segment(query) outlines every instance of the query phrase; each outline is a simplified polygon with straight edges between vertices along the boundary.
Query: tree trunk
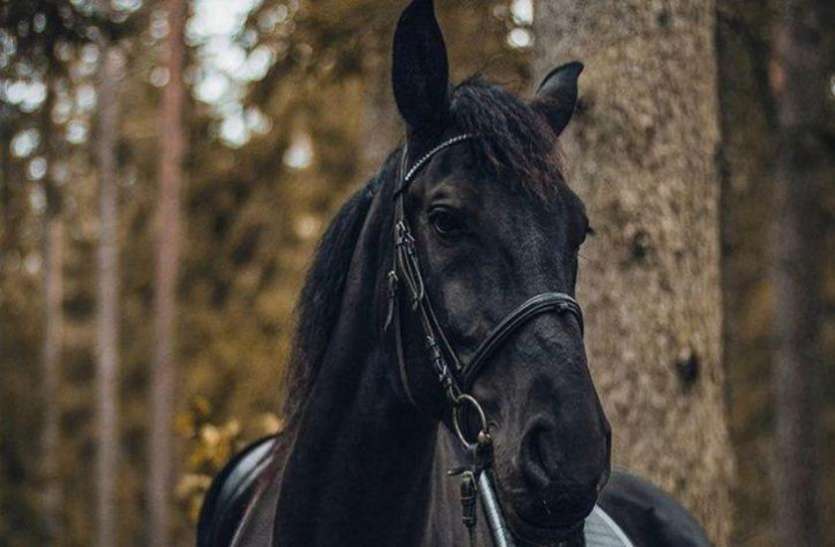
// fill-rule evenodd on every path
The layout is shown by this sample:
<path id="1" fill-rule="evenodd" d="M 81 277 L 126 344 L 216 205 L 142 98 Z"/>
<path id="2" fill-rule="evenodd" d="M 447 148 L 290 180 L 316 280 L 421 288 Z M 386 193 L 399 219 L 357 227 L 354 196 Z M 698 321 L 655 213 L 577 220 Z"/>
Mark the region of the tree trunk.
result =
<path id="1" fill-rule="evenodd" d="M 119 447 L 117 398 L 119 358 L 118 259 L 117 156 L 119 109 L 118 91 L 121 74 L 122 56 L 117 46 L 105 43 L 103 47 L 98 89 L 99 104 L 96 152 L 99 177 L 99 207 L 100 217 L 98 251 L 97 318 L 97 372 L 96 399 L 97 433 L 96 478 L 97 503 L 96 542 L 101 547 L 117 546 L 117 502 L 116 483 Z"/>
<path id="2" fill-rule="evenodd" d="M 173 431 L 176 384 L 175 365 L 176 293 L 181 232 L 180 221 L 180 194 L 182 183 L 182 162 L 185 144 L 185 137 L 182 118 L 185 97 L 183 77 L 184 51 L 184 31 L 187 15 L 186 0 L 168 0 L 166 4 L 168 13 L 168 33 L 165 65 L 170 76 L 163 92 L 159 118 L 161 139 L 157 219 L 156 268 L 155 272 L 156 288 L 154 304 L 155 324 L 155 349 L 151 381 L 148 497 L 149 501 L 149 544 L 155 547 L 166 547 L 170 546 L 171 508 L 170 493 L 173 487 L 174 476 L 173 463 L 175 459 Z"/>
<path id="3" fill-rule="evenodd" d="M 12 117 L 11 107 L 7 105 L 4 90 L 0 89 L 0 204 L 2 220 L 0 227 L 0 252 L 7 252 L 11 248 L 11 244 L 15 239 L 13 229 L 13 212 L 11 180 L 11 142 L 14 135 L 11 127 Z"/>
<path id="4" fill-rule="evenodd" d="M 721 308 L 719 262 L 719 187 L 714 161 L 718 138 L 713 2 L 675 0 L 657 5 L 634 0 L 587 3 L 574 0 L 539 1 L 535 22 L 538 73 L 543 76 L 550 67 L 578 58 L 588 66 L 581 80 L 582 107 L 563 139 L 569 181 L 586 202 L 596 234 L 582 251 L 580 295 L 588 317 L 586 341 L 592 370 L 613 428 L 613 455 L 616 463 L 640 472 L 679 498 L 702 522 L 716 545 L 727 545 L 731 523 L 729 484 L 733 466 L 726 425 L 723 395 L 724 372 L 721 363 Z"/>
<path id="5" fill-rule="evenodd" d="M 820 295 L 819 238 L 825 230 L 817 203 L 824 198 L 827 163 L 827 151 L 823 138 L 827 116 L 826 101 L 830 66 L 822 33 L 826 22 L 823 2 L 812 0 L 787 0 L 782 7 L 783 11 L 775 43 L 775 61 L 771 81 L 778 112 L 778 152 L 772 271 L 774 291 L 774 332 L 776 347 L 774 358 L 774 385 L 776 396 L 776 464 L 774 472 L 777 544 L 809 547 L 821 545 L 819 488 L 818 429 L 820 369 L 823 364 L 819 350 Z"/>
<path id="6" fill-rule="evenodd" d="M 722 271 L 724 331 L 723 360 L 731 365 L 726 370 L 730 433 L 737 463 L 733 498 L 735 509 L 733 545 L 750 547 L 774 545 L 773 483 L 762 478 L 770 475 L 773 461 L 773 404 L 770 377 L 762 373 L 772 365 L 769 262 L 771 216 L 762 213 L 774 209 L 777 120 L 768 75 L 772 49 L 772 27 L 774 23 L 774 0 L 718 0 L 716 43 L 722 141 L 717 160 L 721 181 Z"/>
<path id="7" fill-rule="evenodd" d="M 44 318 L 44 333 L 42 355 L 42 378 L 43 422 L 41 436 L 41 468 L 44 529 L 49 545 L 58 544 L 61 536 L 62 520 L 62 493 L 59 468 L 60 440 L 60 385 L 63 320 L 62 306 L 63 298 L 63 277 L 62 273 L 64 238 L 60 194 L 53 181 L 54 161 L 51 113 L 54 105 L 55 95 L 51 63 L 48 64 L 45 74 L 46 97 L 42 106 L 41 121 L 42 155 L 48 164 L 43 179 L 43 186 L 46 199 L 46 207 L 44 219 L 43 268 Z M 47 47 L 47 55 L 52 56 L 52 48 L 50 43 Z"/>

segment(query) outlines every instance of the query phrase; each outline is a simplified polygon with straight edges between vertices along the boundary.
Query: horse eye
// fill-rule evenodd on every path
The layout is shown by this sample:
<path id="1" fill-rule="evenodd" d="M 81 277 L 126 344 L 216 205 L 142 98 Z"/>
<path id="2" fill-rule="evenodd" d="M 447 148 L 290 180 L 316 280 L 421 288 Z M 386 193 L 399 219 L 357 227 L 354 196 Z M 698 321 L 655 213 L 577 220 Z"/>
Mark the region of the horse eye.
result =
<path id="1" fill-rule="evenodd" d="M 450 211 L 446 209 L 436 209 L 430 212 L 429 219 L 433 227 L 440 236 L 450 236 L 463 230 L 463 223 Z"/>

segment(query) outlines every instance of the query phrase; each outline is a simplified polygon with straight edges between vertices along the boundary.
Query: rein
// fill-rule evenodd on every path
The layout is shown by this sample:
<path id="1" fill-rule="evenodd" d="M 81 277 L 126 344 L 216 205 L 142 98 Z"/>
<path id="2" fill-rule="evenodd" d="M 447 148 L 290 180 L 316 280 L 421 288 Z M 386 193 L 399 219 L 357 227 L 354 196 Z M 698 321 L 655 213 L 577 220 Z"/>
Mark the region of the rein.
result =
<path id="1" fill-rule="evenodd" d="M 492 472 L 492 443 L 487 418 L 481 405 L 469 392 L 478 373 L 510 336 L 534 318 L 545 313 L 569 314 L 576 319 L 582 335 L 583 319 L 581 307 L 572 296 L 559 292 L 545 292 L 532 297 L 511 312 L 491 330 L 468 362 L 461 362 L 438 320 L 426 290 L 415 243 L 405 210 L 405 195 L 409 185 L 434 156 L 446 149 L 460 143 L 480 138 L 474 134 L 462 134 L 441 142 L 407 169 L 408 145 L 404 146 L 398 185 L 395 189 L 394 240 L 393 266 L 388 275 L 389 307 L 384 329 L 394 326 L 395 345 L 401 382 L 408 398 L 414 406 L 418 407 L 410 388 L 403 349 L 398 297 L 400 285 L 405 288 L 412 310 L 417 312 L 432 366 L 451 409 L 453 428 L 469 456 L 467 464 L 448 473 L 461 477 L 461 499 L 464 524 L 468 529 L 472 545 L 477 518 L 477 499 L 481 499 L 493 542 L 496 547 L 513 547 L 514 543 L 507 527 L 495 490 Z M 461 426 L 462 413 L 469 406 L 479 417 L 480 429 L 474 442 L 467 438 Z"/>

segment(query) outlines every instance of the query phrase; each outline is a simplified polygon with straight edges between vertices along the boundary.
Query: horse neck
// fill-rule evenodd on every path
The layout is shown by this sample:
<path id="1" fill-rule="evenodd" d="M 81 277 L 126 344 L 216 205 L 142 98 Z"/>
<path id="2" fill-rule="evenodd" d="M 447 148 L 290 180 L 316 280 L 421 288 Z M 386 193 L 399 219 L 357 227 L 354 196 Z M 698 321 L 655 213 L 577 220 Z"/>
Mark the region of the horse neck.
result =
<path id="1" fill-rule="evenodd" d="M 437 423 L 412 407 L 395 391 L 396 363 L 387 355 L 376 319 L 379 315 L 385 267 L 390 260 L 385 243 L 391 233 L 390 202 L 384 194 L 375 197 L 358 239 L 346 280 L 341 306 L 342 313 L 332 330 L 320 370 L 295 427 L 295 437 L 283 471 L 275 529 L 275 545 L 409 545 L 421 536 L 432 490 L 429 479 L 432 470 Z"/>
<path id="2" fill-rule="evenodd" d="M 456 449 L 458 441 L 438 423 L 415 417 L 415 410 L 391 401 L 385 402 L 386 396 L 376 404 L 342 407 L 347 399 L 327 401 L 309 407 L 324 418 L 297 437 L 283 477 L 275 530 L 275 545 L 335 545 L 461 546 L 469 544 L 468 532 L 462 524 L 458 480 L 448 476 L 447 472 L 461 464 L 461 454 Z M 479 518 L 477 536 L 479 545 L 488 545 L 489 534 L 483 518 Z M 355 400 L 365 399 L 371 387 L 363 387 Z M 368 386 L 375 384 L 373 375 L 358 382 Z"/>

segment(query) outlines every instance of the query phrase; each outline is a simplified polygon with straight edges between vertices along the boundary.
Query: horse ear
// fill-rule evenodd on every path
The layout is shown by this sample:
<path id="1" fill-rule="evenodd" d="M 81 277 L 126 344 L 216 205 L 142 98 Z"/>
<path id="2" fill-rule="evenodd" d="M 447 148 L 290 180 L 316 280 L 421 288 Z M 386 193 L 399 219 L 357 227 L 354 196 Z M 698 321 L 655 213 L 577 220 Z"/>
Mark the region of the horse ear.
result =
<path id="1" fill-rule="evenodd" d="M 568 124 L 574 112 L 577 103 L 578 95 L 577 81 L 584 67 L 582 63 L 575 61 L 560 66 L 552 70 L 543 80 L 538 89 L 533 104 L 534 108 L 544 114 L 556 135 L 560 135 Z"/>
<path id="2" fill-rule="evenodd" d="M 400 113 L 411 131 L 442 128 L 448 111 L 448 88 L 449 82 L 447 52 L 442 33 L 434 12 L 433 0 L 413 0 L 401 15 L 394 36 L 392 72 L 394 95 Z"/>

